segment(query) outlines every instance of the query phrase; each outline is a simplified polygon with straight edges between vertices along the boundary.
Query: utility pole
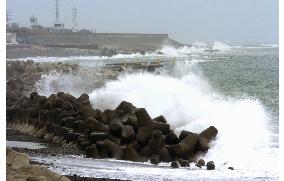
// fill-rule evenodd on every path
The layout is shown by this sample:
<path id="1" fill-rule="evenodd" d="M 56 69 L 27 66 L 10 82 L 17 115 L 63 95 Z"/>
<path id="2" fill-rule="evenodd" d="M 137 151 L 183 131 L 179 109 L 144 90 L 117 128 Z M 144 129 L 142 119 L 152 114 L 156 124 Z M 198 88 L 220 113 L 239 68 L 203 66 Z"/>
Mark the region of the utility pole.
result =
<path id="1" fill-rule="evenodd" d="M 60 4 L 59 0 L 56 0 L 56 22 L 59 22 L 59 2 Z"/>

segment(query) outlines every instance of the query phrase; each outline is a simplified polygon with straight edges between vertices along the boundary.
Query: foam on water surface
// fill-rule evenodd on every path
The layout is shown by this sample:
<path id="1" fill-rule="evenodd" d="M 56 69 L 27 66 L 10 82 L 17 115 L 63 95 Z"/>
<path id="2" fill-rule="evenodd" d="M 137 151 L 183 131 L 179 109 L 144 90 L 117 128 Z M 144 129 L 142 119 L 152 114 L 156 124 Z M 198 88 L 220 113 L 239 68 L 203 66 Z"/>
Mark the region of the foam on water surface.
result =
<path id="1" fill-rule="evenodd" d="M 79 176 L 86 177 L 107 178 L 116 179 L 144 181 L 144 180 L 149 181 L 156 180 L 154 181 L 163 180 L 179 180 L 183 181 L 188 180 L 257 180 L 277 180 L 278 177 L 277 173 L 258 171 L 246 169 L 239 169 L 233 170 L 223 169 L 219 169 L 208 171 L 204 166 L 202 169 L 195 167 L 193 163 L 189 168 L 183 168 L 175 169 L 171 168 L 169 163 L 162 163 L 157 166 L 152 165 L 148 162 L 144 163 L 139 163 L 127 161 L 123 161 L 108 159 L 104 159 L 104 160 L 79 157 L 75 156 L 56 156 L 47 158 L 45 157 L 32 157 L 31 159 L 38 162 L 47 164 L 47 167 L 50 163 L 54 163 L 50 168 L 50 169 L 61 174 L 66 175 L 71 175 L 75 174 Z"/>

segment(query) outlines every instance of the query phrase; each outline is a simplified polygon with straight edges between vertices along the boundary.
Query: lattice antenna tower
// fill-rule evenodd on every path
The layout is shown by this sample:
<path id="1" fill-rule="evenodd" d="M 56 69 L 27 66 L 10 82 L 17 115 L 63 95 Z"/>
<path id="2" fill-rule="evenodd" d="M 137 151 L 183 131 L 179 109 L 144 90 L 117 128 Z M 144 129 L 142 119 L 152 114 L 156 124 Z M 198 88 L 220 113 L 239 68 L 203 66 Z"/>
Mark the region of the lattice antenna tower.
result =
<path id="1" fill-rule="evenodd" d="M 9 10 L 6 10 L 6 24 L 10 24 L 12 19 L 11 16 L 11 14 Z"/>
<path id="2" fill-rule="evenodd" d="M 64 30 L 64 24 L 60 22 L 60 0 L 56 0 L 56 20 L 54 24 L 54 27 L 57 28 L 61 29 L 62 27 Z"/>
<path id="3" fill-rule="evenodd" d="M 75 31 L 77 27 L 78 23 L 77 19 L 78 13 L 78 9 L 74 6 L 72 10 L 72 20 L 73 24 L 72 27 L 72 31 Z"/>
<path id="4" fill-rule="evenodd" d="M 8 33 L 10 31 L 12 18 L 11 19 L 12 16 L 9 10 L 6 9 L 6 29 Z"/>
<path id="5" fill-rule="evenodd" d="M 59 19 L 60 11 L 59 13 L 60 9 L 59 11 L 60 1 L 58 0 L 56 0 L 56 23 L 59 23 Z"/>

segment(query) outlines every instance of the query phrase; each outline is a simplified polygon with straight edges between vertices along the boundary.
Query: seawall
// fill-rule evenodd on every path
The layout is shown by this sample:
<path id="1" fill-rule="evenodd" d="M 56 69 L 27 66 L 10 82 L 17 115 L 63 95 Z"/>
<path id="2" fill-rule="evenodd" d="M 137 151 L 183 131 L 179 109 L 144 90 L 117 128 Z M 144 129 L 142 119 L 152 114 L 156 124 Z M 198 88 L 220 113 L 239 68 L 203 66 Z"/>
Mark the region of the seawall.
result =
<path id="1" fill-rule="evenodd" d="M 172 39 L 166 34 L 148 34 L 126 33 L 93 33 L 67 32 L 63 33 L 57 32 L 17 32 L 17 38 L 20 43 L 29 44 L 36 44 L 46 46 L 75 46 L 88 48 L 91 49 L 102 46 L 113 48 L 121 50 L 134 51 L 153 51 L 162 47 L 165 45 L 171 45 L 176 47 L 182 45 L 182 44 Z"/>

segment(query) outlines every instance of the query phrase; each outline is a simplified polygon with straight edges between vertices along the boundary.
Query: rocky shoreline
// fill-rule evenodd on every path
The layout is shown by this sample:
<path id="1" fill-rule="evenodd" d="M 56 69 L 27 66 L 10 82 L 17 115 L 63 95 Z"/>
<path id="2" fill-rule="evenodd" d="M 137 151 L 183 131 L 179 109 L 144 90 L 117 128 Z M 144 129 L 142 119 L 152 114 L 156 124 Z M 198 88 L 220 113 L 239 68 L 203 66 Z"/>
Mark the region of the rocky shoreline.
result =
<path id="1" fill-rule="evenodd" d="M 26 62 L 13 62 L 7 63 L 7 92 L 6 99 L 7 103 L 6 112 L 7 117 L 6 119 L 7 127 L 27 135 L 26 140 L 28 140 L 32 137 L 50 144 L 55 145 L 53 149 L 47 151 L 46 155 L 59 154 L 62 150 L 56 150 L 56 145 L 60 145 L 63 150 L 68 150 L 62 154 L 83 154 L 87 157 L 98 159 L 109 158 L 139 162 L 144 162 L 149 160 L 152 164 L 157 165 L 161 162 L 170 162 L 172 168 L 185 167 L 189 167 L 193 164 L 200 168 L 204 166 L 209 170 L 215 169 L 214 161 L 208 161 L 206 165 L 205 160 L 198 160 L 200 156 L 204 155 L 210 147 L 208 144 L 216 138 L 218 131 L 214 126 L 210 126 L 200 133 L 194 133 L 187 130 L 183 130 L 180 135 L 176 135 L 163 115 L 151 119 L 145 108 L 137 108 L 132 103 L 124 101 L 119 104 L 115 110 L 108 109 L 104 110 L 94 109 L 89 99 L 88 94 L 84 93 L 77 98 L 71 94 L 60 92 L 51 95 L 47 97 L 34 92 L 34 85 L 41 75 L 52 70 L 68 71 L 72 72 L 77 70 L 78 66 L 74 65 L 60 64 L 35 64 L 31 61 Z M 22 149 L 23 153 L 30 151 Z M 12 134 L 16 135 L 16 131 Z"/>
<path id="2" fill-rule="evenodd" d="M 6 172 L 7 170 L 6 176 L 6 180 L 9 181 L 18 181 L 22 180 L 33 181 L 67 181 L 71 180 L 66 177 L 59 174 L 53 172 L 44 167 L 37 165 L 32 165 L 30 164 L 29 155 L 12 150 L 14 149 L 7 148 L 6 151 Z"/>
<path id="3" fill-rule="evenodd" d="M 126 54 L 130 52 L 126 51 L 119 51 L 113 48 L 105 47 L 92 46 L 66 45 L 67 46 L 61 45 L 55 45 L 51 46 L 45 45 L 45 46 L 37 44 L 13 44 L 11 45 L 6 45 L 6 58 L 9 59 L 14 59 L 28 57 L 34 57 L 38 56 L 43 57 L 56 57 L 77 56 L 108 56 L 108 57 L 122 53 Z"/>

